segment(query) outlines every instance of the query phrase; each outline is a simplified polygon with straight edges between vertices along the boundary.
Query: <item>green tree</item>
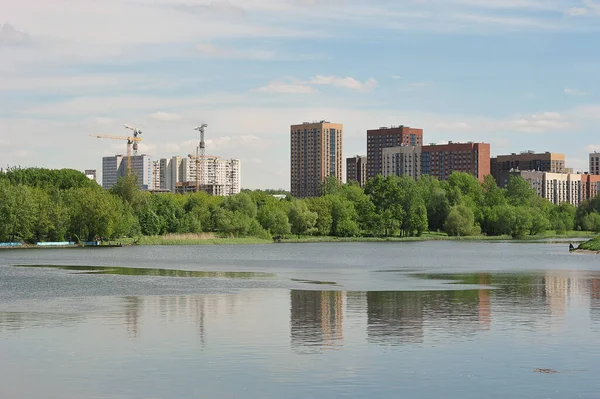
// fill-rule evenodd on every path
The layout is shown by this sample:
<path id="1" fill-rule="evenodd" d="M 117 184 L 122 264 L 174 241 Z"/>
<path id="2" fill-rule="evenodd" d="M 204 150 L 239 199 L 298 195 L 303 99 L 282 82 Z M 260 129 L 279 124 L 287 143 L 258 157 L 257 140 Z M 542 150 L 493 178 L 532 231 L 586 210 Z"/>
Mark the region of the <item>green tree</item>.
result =
<path id="1" fill-rule="evenodd" d="M 310 211 L 304 202 L 297 200 L 290 205 L 288 216 L 291 226 L 291 232 L 299 236 L 303 234 L 312 234 L 317 218 L 317 214 Z"/>
<path id="2" fill-rule="evenodd" d="M 444 227 L 448 235 L 453 236 L 469 236 L 474 234 L 477 230 L 474 224 L 475 219 L 472 210 L 468 207 L 462 204 L 453 206 L 449 214 Z"/>
<path id="3" fill-rule="evenodd" d="M 291 227 L 289 221 L 288 216 L 283 208 L 274 203 L 270 203 L 261 207 L 258 211 L 257 218 L 262 227 L 270 233 L 271 235 L 285 237 L 291 233 Z"/>

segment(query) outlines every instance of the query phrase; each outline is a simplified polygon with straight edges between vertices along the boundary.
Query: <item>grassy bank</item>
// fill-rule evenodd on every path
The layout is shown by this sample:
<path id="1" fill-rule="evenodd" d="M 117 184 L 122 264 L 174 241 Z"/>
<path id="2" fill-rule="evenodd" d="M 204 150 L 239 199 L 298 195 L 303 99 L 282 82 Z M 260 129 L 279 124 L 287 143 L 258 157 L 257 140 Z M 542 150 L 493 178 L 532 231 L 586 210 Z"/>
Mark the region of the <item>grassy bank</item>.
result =
<path id="1" fill-rule="evenodd" d="M 600 251 L 600 237 L 597 237 L 585 242 L 578 246 L 578 249 L 592 251 Z"/>
<path id="2" fill-rule="evenodd" d="M 160 236 L 144 236 L 134 240 L 130 243 L 140 245 L 211 245 L 220 244 L 224 245 L 239 244 L 261 244 L 272 243 L 272 240 L 250 237 L 229 238 L 223 237 L 218 237 L 213 234 L 208 234 L 175 234 Z M 124 242 L 124 245 L 129 243 Z"/>
<path id="3" fill-rule="evenodd" d="M 496 236 L 488 236 L 482 235 L 457 237 L 448 235 L 444 233 L 428 232 L 419 237 L 351 237 L 345 238 L 341 237 L 321 236 L 313 236 L 289 237 L 280 241 L 287 243 L 307 243 L 330 242 L 400 242 L 445 240 L 443 241 L 504 241 L 508 240 L 521 241 L 536 241 L 549 239 L 574 238 L 591 238 L 594 234 L 589 232 L 573 231 L 558 233 L 552 231 L 548 231 L 542 235 L 528 236 L 515 239 L 508 235 Z"/>
<path id="4" fill-rule="evenodd" d="M 548 231 L 544 234 L 514 239 L 508 235 L 498 236 L 486 236 L 482 235 L 462 237 L 452 237 L 444 233 L 434 232 L 425 232 L 421 237 L 348 237 L 316 236 L 289 236 L 276 242 L 285 243 L 324 243 L 347 242 L 407 242 L 444 240 L 445 241 L 508 241 L 531 242 L 552 239 L 576 239 L 591 238 L 596 236 L 591 232 L 571 231 L 564 233 L 557 233 L 553 231 Z M 198 234 L 169 234 L 161 236 L 145 236 L 130 238 L 124 238 L 112 241 L 107 241 L 103 244 L 120 244 L 124 246 L 137 245 L 199 245 L 272 244 L 273 240 L 254 237 L 243 237 L 235 238 L 219 237 L 212 233 L 202 233 Z M 600 251 L 600 235 L 592 240 L 583 244 L 578 248 Z M 6 247 L 6 249 L 27 248 L 42 248 L 34 245 L 26 244 L 21 247 Z"/>

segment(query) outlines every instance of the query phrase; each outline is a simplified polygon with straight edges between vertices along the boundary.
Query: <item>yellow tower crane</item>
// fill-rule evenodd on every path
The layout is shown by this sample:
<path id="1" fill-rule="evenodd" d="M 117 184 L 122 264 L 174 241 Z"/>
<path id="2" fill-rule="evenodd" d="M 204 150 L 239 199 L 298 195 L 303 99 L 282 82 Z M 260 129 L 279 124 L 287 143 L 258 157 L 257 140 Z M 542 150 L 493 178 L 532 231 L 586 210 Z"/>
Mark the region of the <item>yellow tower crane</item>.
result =
<path id="1" fill-rule="evenodd" d="M 91 137 L 107 139 L 120 140 L 127 140 L 127 170 L 126 174 L 129 175 L 131 170 L 131 162 L 132 144 L 136 144 L 142 141 L 141 137 L 124 136 L 104 135 L 88 135 Z"/>

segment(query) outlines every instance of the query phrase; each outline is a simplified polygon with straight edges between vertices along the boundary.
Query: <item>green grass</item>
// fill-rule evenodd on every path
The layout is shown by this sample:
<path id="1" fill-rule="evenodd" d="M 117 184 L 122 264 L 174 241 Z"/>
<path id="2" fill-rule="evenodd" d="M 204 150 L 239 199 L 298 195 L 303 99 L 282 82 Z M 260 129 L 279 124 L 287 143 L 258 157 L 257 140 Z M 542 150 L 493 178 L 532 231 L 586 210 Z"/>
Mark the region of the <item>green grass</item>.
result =
<path id="1" fill-rule="evenodd" d="M 509 236 L 486 236 L 482 235 L 463 237 L 451 237 L 444 233 L 438 232 L 425 232 L 421 237 L 351 237 L 313 236 L 289 236 L 279 242 L 283 243 L 322 243 L 345 242 L 406 242 L 442 240 L 451 241 L 503 241 L 507 240 L 524 241 L 533 241 L 554 238 L 589 238 L 595 235 L 588 232 L 572 231 L 559 234 L 553 231 L 549 231 L 543 234 L 535 236 L 528 236 L 518 239 L 514 239 Z M 144 236 L 136 238 L 125 238 L 109 242 L 111 244 L 121 243 L 125 245 L 211 245 L 225 244 L 229 245 L 236 244 L 266 244 L 273 243 L 273 240 L 253 237 L 229 238 L 218 237 L 210 233 L 201 234 L 173 234 L 161 236 Z"/>
<path id="2" fill-rule="evenodd" d="M 167 236 L 142 236 L 136 243 L 140 245 L 204 245 L 227 244 L 264 244 L 271 243 L 274 241 L 264 239 L 251 237 L 229 238 L 221 238 L 217 237 L 213 238 L 170 238 Z"/>
<path id="3" fill-rule="evenodd" d="M 600 251 L 600 237 L 596 237 L 592 239 L 579 245 L 578 249 L 580 249 L 592 251 Z"/>

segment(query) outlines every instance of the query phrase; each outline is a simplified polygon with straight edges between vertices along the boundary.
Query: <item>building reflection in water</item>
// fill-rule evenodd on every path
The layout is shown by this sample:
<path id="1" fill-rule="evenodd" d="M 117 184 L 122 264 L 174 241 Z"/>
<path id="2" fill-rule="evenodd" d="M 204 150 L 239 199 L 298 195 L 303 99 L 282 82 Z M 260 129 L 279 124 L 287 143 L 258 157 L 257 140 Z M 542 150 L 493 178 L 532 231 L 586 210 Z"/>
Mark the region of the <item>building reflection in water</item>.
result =
<path id="1" fill-rule="evenodd" d="M 590 289 L 590 315 L 593 321 L 600 323 L 600 278 L 595 278 L 590 280 L 589 291 Z"/>
<path id="2" fill-rule="evenodd" d="M 343 343 L 343 310 L 345 293 L 337 291 L 309 291 L 291 290 L 291 344 L 293 349 L 300 352 L 318 351 L 322 349 L 340 347 Z"/>
<path id="3" fill-rule="evenodd" d="M 132 339 L 137 339 L 139 335 L 140 329 L 140 313 L 143 307 L 143 300 L 141 297 L 134 296 L 123 298 L 123 303 L 125 324 L 129 338 Z"/>
<path id="4" fill-rule="evenodd" d="M 385 344 L 392 344 L 419 343 L 423 342 L 424 330 L 423 292 L 367 292 L 367 335 L 369 342 Z"/>

